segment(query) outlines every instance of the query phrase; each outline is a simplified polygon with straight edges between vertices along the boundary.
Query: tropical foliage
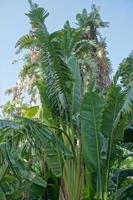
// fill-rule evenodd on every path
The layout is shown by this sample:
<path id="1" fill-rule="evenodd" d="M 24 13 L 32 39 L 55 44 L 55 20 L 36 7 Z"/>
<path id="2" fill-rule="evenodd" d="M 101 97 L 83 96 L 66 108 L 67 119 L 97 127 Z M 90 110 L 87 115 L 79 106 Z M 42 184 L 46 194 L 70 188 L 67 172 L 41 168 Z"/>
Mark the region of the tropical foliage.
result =
<path id="1" fill-rule="evenodd" d="M 133 66 L 133 57 L 131 52 L 128 58 L 124 59 L 120 65 L 118 70 L 112 79 L 110 78 L 111 68 L 111 64 L 107 55 L 106 44 L 98 29 L 108 26 L 107 22 L 102 21 L 99 12 L 99 8 L 93 5 L 90 14 L 85 8 L 81 14 L 76 15 L 77 23 L 77 28 L 71 27 L 68 21 L 64 25 L 63 29 L 52 33 L 48 32 L 45 21 L 49 14 L 46 10 L 33 3 L 29 0 L 31 10 L 26 15 L 30 18 L 31 29 L 29 33 L 21 37 L 16 44 L 17 53 L 26 50 L 23 60 L 23 65 L 19 75 L 19 80 L 16 86 L 6 92 L 13 95 L 13 100 L 4 105 L 2 111 L 2 117 L 0 120 L 0 199 L 5 200 L 18 200 L 22 199 L 27 200 L 59 200 L 95 200 L 122 200 L 126 199 L 131 200 L 133 195 L 133 180 L 132 159 L 133 143 L 132 136 L 133 114 L 133 84 L 132 80 Z"/>

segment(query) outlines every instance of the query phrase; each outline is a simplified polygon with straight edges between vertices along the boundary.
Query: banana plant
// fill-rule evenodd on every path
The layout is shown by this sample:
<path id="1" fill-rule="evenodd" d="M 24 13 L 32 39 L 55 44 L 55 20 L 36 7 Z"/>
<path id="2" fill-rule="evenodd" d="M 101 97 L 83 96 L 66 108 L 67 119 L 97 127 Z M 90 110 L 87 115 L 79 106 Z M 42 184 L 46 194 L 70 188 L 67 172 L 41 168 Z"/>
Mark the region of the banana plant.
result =
<path id="1" fill-rule="evenodd" d="M 98 87 L 96 76 L 86 84 L 84 81 L 83 66 L 88 66 L 86 58 L 89 54 L 90 58 L 89 67 L 94 59 L 94 47 L 98 47 L 91 38 L 85 39 L 83 30 L 71 28 L 68 21 L 63 30 L 50 34 L 46 27 L 45 22 L 48 12 L 34 4 L 30 1 L 31 10 L 27 15 L 33 28 L 28 35 L 22 37 L 16 44 L 17 52 L 19 52 L 23 49 L 28 49 L 29 51 L 25 58 L 26 62 L 21 72 L 21 82 L 26 83 L 22 86 L 28 86 L 28 91 L 33 94 L 38 92 L 38 97 L 40 104 L 38 110 L 32 108 L 25 113 L 16 114 L 9 120 L 0 119 L 0 152 L 2 160 L 9 166 L 11 175 L 13 173 L 22 185 L 26 179 L 32 184 L 38 185 L 44 188 L 48 183 L 46 184 L 47 174 L 51 173 L 59 179 L 59 185 L 60 189 L 58 198 L 61 200 L 78 200 L 82 199 L 82 191 L 84 186 L 88 187 L 88 199 L 106 200 L 109 199 L 109 183 L 113 164 L 118 161 L 119 151 L 119 146 L 124 136 L 124 131 L 127 127 L 129 114 L 132 112 L 133 92 L 133 88 L 131 84 L 128 90 L 125 86 L 119 83 L 119 78 L 124 77 L 119 69 L 111 83 L 102 90 L 101 85 Z M 89 26 L 88 22 L 92 21 L 92 12 L 87 20 L 87 26 Z M 102 59 L 102 67 L 104 67 L 103 62 L 105 55 L 104 51 Z M 84 10 L 83 14 L 86 19 L 86 11 Z M 33 110 L 38 113 L 34 114 L 30 111 Z M 104 25 L 99 22 L 98 27 Z M 29 84 L 24 81 L 28 79 Z M 79 16 L 81 21 L 83 17 Z M 94 11 L 97 12 L 94 6 Z M 91 65 L 90 69 L 94 68 Z M 85 48 L 87 52 L 85 55 Z M 1 169 L 3 168 L 1 163 Z"/>
<path id="2" fill-rule="evenodd" d="M 60 199 L 81 199 L 81 188 L 83 187 L 84 175 L 84 167 L 83 162 L 85 162 L 85 166 L 92 175 L 95 173 L 96 183 L 96 199 L 108 199 L 108 190 L 109 178 L 112 164 L 115 159 L 114 153 L 117 149 L 118 141 L 122 140 L 124 131 L 127 125 L 126 120 L 127 112 L 131 103 L 131 99 L 129 98 L 129 94 L 124 94 L 121 87 L 119 85 L 112 83 L 106 95 L 102 95 L 92 87 L 89 87 L 84 97 L 79 100 L 80 96 L 79 95 L 75 97 L 79 88 L 76 89 L 75 83 L 73 83 L 73 90 L 75 91 L 75 95 L 69 96 L 70 100 L 75 104 L 71 104 L 70 115 L 71 119 L 65 127 L 59 128 L 64 123 L 60 123 L 57 127 L 49 127 L 29 119 L 17 116 L 15 121 L 0 120 L 1 136 L 5 133 L 5 141 L 1 145 L 1 152 L 10 166 L 16 176 L 20 175 L 28 178 L 36 183 L 36 181 L 40 183 L 39 179 L 32 179 L 29 174 L 25 175 L 26 169 L 22 165 L 15 154 L 14 148 L 18 147 L 25 141 L 28 149 L 28 141 L 33 149 L 32 154 L 38 150 L 44 153 L 48 168 L 51 169 L 52 173 L 61 178 Z M 70 63 L 78 64 L 73 57 Z M 78 108 L 79 116 L 75 116 Z M 77 103 L 78 107 L 72 107 Z M 81 102 L 81 108 L 79 107 Z M 81 126 L 78 126 L 80 122 Z M 94 184 L 92 180 L 91 184 Z M 75 115 L 74 122 L 73 119 Z M 77 183 L 77 185 L 72 185 Z"/>

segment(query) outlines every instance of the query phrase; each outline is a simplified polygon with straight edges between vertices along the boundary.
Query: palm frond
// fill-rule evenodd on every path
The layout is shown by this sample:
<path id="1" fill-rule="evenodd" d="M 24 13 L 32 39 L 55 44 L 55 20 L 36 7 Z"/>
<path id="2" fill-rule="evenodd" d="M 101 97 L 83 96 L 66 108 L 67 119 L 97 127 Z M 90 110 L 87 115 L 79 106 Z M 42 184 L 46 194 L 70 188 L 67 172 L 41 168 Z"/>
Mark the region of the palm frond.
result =
<path id="1" fill-rule="evenodd" d="M 46 156 L 46 161 L 49 167 L 53 173 L 57 176 L 61 176 L 62 172 L 63 160 L 64 157 L 70 157 L 72 156 L 71 152 L 67 149 L 59 137 L 57 137 L 56 133 L 53 133 L 49 130 L 43 125 L 29 119 L 19 117 L 16 122 L 1 120 L 0 123 L 0 130 L 1 134 L 11 133 L 9 138 L 6 139 L 3 144 L 9 146 L 10 142 L 14 142 L 18 140 L 20 146 L 22 140 L 24 139 L 21 138 L 25 138 L 25 141 L 30 140 L 34 143 L 34 139 L 36 142 L 34 148 L 40 149 L 42 147 Z M 10 156 L 6 157 L 9 163 L 10 161 L 9 157 Z M 3 147 L 1 145 L 1 151 Z M 6 151 L 5 155 L 5 157 L 7 153 Z M 12 168 L 13 170 L 13 165 Z"/>
<path id="2" fill-rule="evenodd" d="M 36 42 L 36 39 L 33 34 L 29 34 L 22 36 L 17 42 L 15 46 L 15 48 L 17 48 L 16 52 L 17 54 L 20 53 L 21 50 L 24 49 L 29 49 L 35 46 Z"/>
<path id="3" fill-rule="evenodd" d="M 39 26 L 44 23 L 44 21 L 49 15 L 49 13 L 45 10 L 44 9 L 44 8 L 39 7 L 36 3 L 34 7 L 28 14 L 25 14 L 30 18 L 32 26 L 33 25 L 38 25 Z"/>

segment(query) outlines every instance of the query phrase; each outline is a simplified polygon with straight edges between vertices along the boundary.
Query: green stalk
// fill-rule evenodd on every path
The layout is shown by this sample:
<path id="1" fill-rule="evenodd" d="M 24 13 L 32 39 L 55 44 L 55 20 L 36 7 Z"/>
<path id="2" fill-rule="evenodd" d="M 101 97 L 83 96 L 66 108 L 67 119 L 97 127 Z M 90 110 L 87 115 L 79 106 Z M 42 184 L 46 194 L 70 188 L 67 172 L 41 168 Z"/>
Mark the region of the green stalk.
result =
<path id="1" fill-rule="evenodd" d="M 106 177 L 105 182 L 106 180 L 105 185 L 105 189 L 104 196 L 104 200 L 108 200 L 108 181 L 109 175 L 110 161 L 111 155 L 112 143 L 110 138 L 109 149 L 109 153 L 107 163 Z M 111 135 L 111 137 L 112 137 L 112 136 Z"/>
<path id="2" fill-rule="evenodd" d="M 117 200 L 117 193 L 118 189 L 119 179 L 120 171 L 119 170 L 121 166 L 122 157 L 122 155 L 118 161 L 118 166 L 117 179 L 116 187 L 115 196 L 114 200 Z"/>
<path id="3" fill-rule="evenodd" d="M 104 200 L 108 200 L 108 183 L 109 177 L 110 163 L 111 156 L 112 150 L 113 137 L 115 132 L 116 127 L 112 129 L 110 140 L 109 145 L 109 150 L 107 162 L 106 178 L 105 181 L 106 181 L 105 184 Z"/>
<path id="4" fill-rule="evenodd" d="M 97 133 L 96 122 L 95 124 L 95 129 L 96 137 L 95 135 L 96 139 L 96 145 L 97 157 L 98 171 L 97 185 L 98 193 L 98 200 L 102 200 L 102 189 L 101 174 L 101 168 L 100 161 L 99 148 L 98 149 L 99 145 Z M 93 110 L 93 117 L 95 120 L 95 118 L 94 115 L 95 116 L 94 112 L 94 108 Z M 93 109 L 93 104 L 92 107 Z"/>
<path id="5" fill-rule="evenodd" d="M 104 196 L 104 200 L 108 200 L 108 183 L 109 177 L 110 163 L 111 155 L 112 151 L 112 147 L 113 139 L 117 125 L 119 121 L 121 114 L 121 112 L 119 112 L 115 120 L 114 121 L 113 127 L 111 133 L 109 144 L 109 149 L 108 153 L 107 166 L 106 172 L 105 187 Z M 115 106 L 115 111 L 116 109 L 116 104 Z M 114 115 L 115 117 L 115 114 Z"/>

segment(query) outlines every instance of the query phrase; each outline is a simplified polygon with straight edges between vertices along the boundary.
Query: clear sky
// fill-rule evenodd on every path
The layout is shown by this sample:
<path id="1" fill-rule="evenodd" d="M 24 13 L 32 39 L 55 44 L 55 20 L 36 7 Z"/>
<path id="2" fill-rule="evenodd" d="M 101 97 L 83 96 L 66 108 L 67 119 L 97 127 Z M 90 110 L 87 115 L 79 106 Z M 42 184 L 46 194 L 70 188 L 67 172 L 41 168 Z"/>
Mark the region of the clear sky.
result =
<path id="1" fill-rule="evenodd" d="M 50 32 L 54 31 L 61 28 L 66 20 L 69 19 L 71 25 L 75 25 L 75 17 L 76 13 L 80 12 L 84 8 L 90 10 L 91 4 L 96 4 L 101 6 L 101 13 L 103 20 L 110 22 L 110 27 L 105 29 L 102 33 L 107 38 L 108 50 L 110 58 L 111 58 L 113 71 L 115 71 L 123 58 L 127 56 L 133 48 L 133 0 L 36 0 L 36 2 L 42 6 L 50 12 L 50 15 L 47 20 L 47 26 Z M 20 67 L 18 64 L 12 65 L 12 61 L 16 58 L 15 53 L 15 49 L 14 47 L 17 40 L 23 35 L 29 31 L 30 27 L 28 19 L 24 14 L 29 10 L 29 6 L 27 0 L 1 0 L 0 3 L 0 106 L 8 100 L 8 96 L 5 96 L 4 91 L 8 88 L 12 86 L 16 83 L 18 74 Z"/>

